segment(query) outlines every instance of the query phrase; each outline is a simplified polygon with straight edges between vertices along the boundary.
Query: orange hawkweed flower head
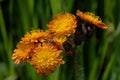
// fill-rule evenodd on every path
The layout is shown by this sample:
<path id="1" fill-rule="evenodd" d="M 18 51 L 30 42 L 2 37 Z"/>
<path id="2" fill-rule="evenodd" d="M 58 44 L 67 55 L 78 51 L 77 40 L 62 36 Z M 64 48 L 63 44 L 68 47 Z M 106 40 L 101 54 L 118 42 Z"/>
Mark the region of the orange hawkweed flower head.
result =
<path id="1" fill-rule="evenodd" d="M 103 23 L 99 17 L 100 16 L 96 16 L 92 13 L 88 12 L 83 13 L 82 11 L 78 10 L 77 9 L 76 15 L 80 17 L 81 19 L 82 20 L 94 25 L 98 27 L 103 29 L 107 29 L 107 26 Z"/>
<path id="2" fill-rule="evenodd" d="M 36 70 L 38 74 L 45 74 L 46 75 L 53 72 L 56 67 L 60 66 L 60 64 L 64 64 L 64 60 L 63 62 L 62 58 L 61 54 L 60 56 L 61 50 L 59 50 L 54 46 L 49 43 L 42 43 L 44 44 L 40 45 L 34 49 L 34 53 L 28 61 L 31 65 L 33 65 Z"/>
<path id="3" fill-rule="evenodd" d="M 51 21 L 49 21 L 51 22 L 47 25 L 50 31 L 51 32 L 55 34 L 56 35 L 65 36 L 69 36 L 70 34 L 75 32 L 76 25 L 77 21 L 76 23 L 76 17 L 74 15 L 66 13 L 67 14 L 63 14 L 53 17 L 55 18 Z"/>
<path id="4" fill-rule="evenodd" d="M 45 31 L 45 32 L 41 30 L 33 30 L 29 33 L 25 34 L 25 35 L 20 42 L 22 43 L 26 43 L 30 42 L 34 43 L 35 42 L 43 42 L 45 39 L 50 38 L 51 38 L 51 35 L 49 35 L 48 31 Z"/>
<path id="5" fill-rule="evenodd" d="M 33 48 L 34 44 L 30 43 L 26 45 L 27 44 L 20 43 L 17 45 L 17 49 L 14 50 L 14 54 L 12 55 L 12 59 L 15 61 L 13 62 L 17 64 L 21 62 L 19 61 L 25 62 L 26 62 L 26 61 L 29 57 L 31 53 L 32 55 L 31 50 Z"/>
<path id="6" fill-rule="evenodd" d="M 18 44 L 17 47 L 18 48 L 14 50 L 14 55 L 13 53 L 12 58 L 16 64 L 20 63 L 21 62 L 26 62 L 27 59 L 33 55 L 33 52 L 34 48 L 38 46 L 38 43 L 41 43 L 45 41 L 45 39 L 51 38 L 50 37 L 50 35 L 47 35 L 49 34 L 40 30 L 33 30 L 29 33 L 25 34 L 25 35 Z"/>

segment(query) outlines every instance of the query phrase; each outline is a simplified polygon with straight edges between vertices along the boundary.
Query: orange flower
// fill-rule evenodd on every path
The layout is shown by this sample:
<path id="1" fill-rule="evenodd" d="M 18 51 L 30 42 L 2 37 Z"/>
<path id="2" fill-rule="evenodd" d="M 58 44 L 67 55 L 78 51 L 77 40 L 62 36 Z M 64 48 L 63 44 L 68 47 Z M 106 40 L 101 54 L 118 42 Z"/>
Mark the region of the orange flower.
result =
<path id="1" fill-rule="evenodd" d="M 45 31 L 39 30 L 33 30 L 29 33 L 25 34 L 25 35 L 20 42 L 22 43 L 26 43 L 33 42 L 31 43 L 38 42 L 43 42 L 45 39 L 50 38 L 51 38 L 51 34 L 50 36 L 48 31 L 43 32 Z"/>
<path id="2" fill-rule="evenodd" d="M 60 64 L 64 64 L 64 61 L 62 59 L 61 54 L 60 56 L 61 50 L 59 50 L 54 46 L 48 43 L 42 43 L 44 44 L 40 45 L 34 49 L 34 50 L 35 55 L 34 53 L 29 60 L 27 61 L 29 61 L 31 65 L 33 65 L 36 70 L 38 74 L 45 74 L 46 75 L 53 72 L 56 67 L 60 66 Z"/>
<path id="3" fill-rule="evenodd" d="M 72 33 L 74 33 L 76 26 L 76 17 L 74 15 L 70 14 L 66 13 L 68 14 L 62 14 L 58 16 L 54 17 L 55 18 L 51 21 L 49 21 L 51 22 L 47 25 L 51 33 L 55 33 L 53 34 L 63 36 L 68 36 Z"/>
<path id="4" fill-rule="evenodd" d="M 17 49 L 14 50 L 14 54 L 12 55 L 12 59 L 15 61 L 13 62 L 17 64 L 21 62 L 19 61 L 25 62 L 26 62 L 26 61 L 32 53 L 32 51 L 31 51 L 34 46 L 35 45 L 31 43 L 27 44 L 24 44 L 20 43 L 17 45 Z"/>
<path id="5" fill-rule="evenodd" d="M 57 48 L 59 47 L 57 45 L 50 42 L 48 41 L 50 40 L 54 40 L 55 43 L 59 43 L 61 46 L 62 44 L 65 40 L 66 39 L 62 38 L 59 40 L 57 38 L 56 39 L 54 35 L 50 34 L 49 30 L 44 32 L 40 30 L 33 30 L 29 33 L 25 34 L 25 35 L 18 44 L 17 47 L 18 48 L 14 50 L 14 54 L 12 55 L 12 59 L 15 61 L 13 62 L 17 64 L 21 62 L 25 62 L 27 61 L 32 65 L 33 65 L 36 70 L 38 74 L 46 74 L 46 75 L 53 72 L 55 68 L 59 66 L 60 64 L 64 64 L 64 61 L 62 60 L 62 56 L 59 54 L 63 51 Z"/>
<path id="6" fill-rule="evenodd" d="M 40 30 L 33 30 L 29 33 L 25 34 L 25 35 L 18 44 L 17 47 L 18 48 L 14 50 L 14 55 L 13 53 L 12 58 L 16 64 L 20 63 L 20 60 L 22 62 L 26 62 L 27 59 L 33 55 L 33 52 L 34 48 L 38 46 L 38 44 L 43 42 L 47 39 L 50 38 L 50 34 L 49 36 L 47 32 L 44 32 Z"/>
<path id="7" fill-rule="evenodd" d="M 81 20 L 85 21 L 98 27 L 103 29 L 107 29 L 107 26 L 103 23 L 99 17 L 100 16 L 96 16 L 92 13 L 88 12 L 83 13 L 82 11 L 78 10 L 77 11 L 76 15 L 77 13 L 77 17 L 78 15 L 81 19 Z"/>

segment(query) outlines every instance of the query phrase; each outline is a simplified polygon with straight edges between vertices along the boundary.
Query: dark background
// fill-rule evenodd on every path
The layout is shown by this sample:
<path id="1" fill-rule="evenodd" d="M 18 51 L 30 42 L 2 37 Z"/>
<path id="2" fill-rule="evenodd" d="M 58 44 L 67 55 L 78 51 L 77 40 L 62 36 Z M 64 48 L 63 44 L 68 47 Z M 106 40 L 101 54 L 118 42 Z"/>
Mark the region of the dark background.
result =
<path id="1" fill-rule="evenodd" d="M 120 80 L 120 27 L 120 0 L 0 0 L 0 80 Z M 56 69 L 54 73 L 47 76 L 41 75 L 36 74 L 36 73 L 32 66 L 28 63 L 25 64 L 21 63 L 17 65 L 14 64 L 12 59 L 11 58 L 12 53 L 13 55 L 13 51 L 16 47 L 16 45 L 24 34 L 32 29 L 32 28 L 37 29 L 41 29 L 45 30 L 47 29 L 46 25 L 53 17 L 54 16 L 61 13 L 67 13 L 67 12 L 75 14 L 77 9 L 79 9 L 86 12 L 92 12 L 97 15 L 100 16 L 101 20 L 107 25 L 108 25 L 108 29 L 106 30 L 102 30 L 98 28 L 95 28 L 95 31 L 93 36 L 89 39 L 84 41 L 78 48 L 78 50 L 74 57 L 70 56 L 65 56 L 64 59 L 66 62 L 65 64 Z"/>

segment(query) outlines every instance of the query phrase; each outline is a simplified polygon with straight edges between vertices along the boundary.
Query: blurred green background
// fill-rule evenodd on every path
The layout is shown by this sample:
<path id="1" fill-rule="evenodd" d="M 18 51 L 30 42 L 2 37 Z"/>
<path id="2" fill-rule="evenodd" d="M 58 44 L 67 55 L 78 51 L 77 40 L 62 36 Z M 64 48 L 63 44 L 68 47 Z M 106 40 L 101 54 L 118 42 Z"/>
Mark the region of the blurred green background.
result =
<path id="1" fill-rule="evenodd" d="M 120 0 L 0 0 L 0 80 L 120 80 Z M 58 14 L 67 12 L 75 14 L 75 13 L 77 9 L 79 9 L 83 11 L 88 11 L 92 12 L 101 17 L 101 19 L 110 27 L 106 30 L 103 30 L 96 28 L 95 32 L 92 38 L 89 39 L 85 41 L 79 46 L 78 47 L 77 53 L 73 56 L 64 56 L 65 64 L 56 69 L 54 73 L 47 76 L 43 75 L 38 75 L 33 68 L 29 63 L 23 64 L 22 63 L 17 65 L 14 64 L 12 59 L 11 58 L 13 51 L 16 47 L 16 45 L 26 32 L 31 30 L 32 28 L 37 29 L 41 29 L 45 30 L 47 29 L 46 25 L 53 17 L 54 16 Z"/>

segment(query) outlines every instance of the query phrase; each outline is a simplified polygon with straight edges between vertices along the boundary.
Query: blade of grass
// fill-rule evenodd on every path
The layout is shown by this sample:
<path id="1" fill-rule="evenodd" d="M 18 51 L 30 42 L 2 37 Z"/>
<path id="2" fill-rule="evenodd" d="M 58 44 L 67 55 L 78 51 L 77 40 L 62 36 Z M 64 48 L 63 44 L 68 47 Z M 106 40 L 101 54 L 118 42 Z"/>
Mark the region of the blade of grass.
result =
<path id="1" fill-rule="evenodd" d="M 13 37 L 12 39 L 13 35 L 11 31 L 9 34 L 8 40 L 9 38 L 8 47 L 8 51 L 7 55 L 8 53 L 9 66 L 9 72 L 10 70 L 9 74 L 14 74 L 14 67 L 12 59 L 12 55 L 11 57 L 12 53 L 13 47 Z"/>
<path id="2" fill-rule="evenodd" d="M 26 6 L 29 10 L 30 17 L 31 17 L 33 25 L 32 23 L 32 27 L 35 29 L 39 28 L 38 27 L 38 21 L 37 16 L 34 9 L 35 3 L 35 1 L 33 0 L 28 1 L 30 0 L 26 1 L 27 6 Z"/>
<path id="3" fill-rule="evenodd" d="M 102 45 L 100 49 L 101 55 L 101 64 L 103 62 L 107 53 L 108 48 L 109 46 L 109 42 L 107 38 L 104 42 L 105 42 L 104 45 Z"/>
<path id="4" fill-rule="evenodd" d="M 13 16 L 13 2 L 15 1 L 11 0 L 9 2 L 9 12 L 10 24 L 11 24 Z"/>
<path id="5" fill-rule="evenodd" d="M 114 34 L 115 38 L 116 37 L 120 35 L 120 21 Z"/>
<path id="6" fill-rule="evenodd" d="M 108 80 L 106 79 L 110 76 L 108 76 L 111 69 L 113 65 L 115 60 L 115 55 L 116 57 L 115 53 L 112 53 L 112 54 L 106 68 L 102 78 L 102 80 Z"/>
<path id="7" fill-rule="evenodd" d="M 61 3 L 63 5 L 62 7 L 64 7 L 66 11 L 71 12 L 74 3 L 74 0 L 62 0 L 62 3 Z M 66 6 L 66 5 L 68 5 Z M 63 4 L 64 4 L 64 5 Z"/>
<path id="8" fill-rule="evenodd" d="M 37 16 L 38 17 L 40 18 L 37 18 L 41 21 L 38 23 L 41 23 L 41 25 L 39 25 L 41 29 L 42 28 L 44 30 L 46 30 L 47 29 L 46 24 L 48 23 L 49 19 L 50 15 L 51 17 L 50 12 L 50 6 L 49 1 L 38 0 L 40 1 L 37 2 L 37 7 L 36 12 L 38 13 Z M 44 4 L 45 4 L 45 5 L 44 6 Z M 46 5 L 47 5 L 47 6 L 46 7 Z"/>
<path id="9" fill-rule="evenodd" d="M 38 80 L 38 77 L 36 72 L 34 68 L 33 69 L 33 65 L 32 67 L 31 65 L 27 63 L 26 66 L 27 70 L 26 70 L 27 72 L 27 76 L 32 80 Z"/>
<path id="10" fill-rule="evenodd" d="M 5 49 L 6 53 L 7 51 L 7 42 L 8 44 L 7 39 L 8 41 L 7 37 L 7 33 L 5 24 L 2 11 L 1 6 L 0 4 L 0 24 L 1 32 L 2 36 Z"/>
<path id="11" fill-rule="evenodd" d="M 95 80 L 98 67 L 99 63 L 99 59 L 97 58 L 95 59 L 94 60 L 93 65 L 92 65 L 89 76 L 89 80 Z"/>
<path id="12" fill-rule="evenodd" d="M 26 8 L 26 7 L 25 3 L 21 0 L 19 0 L 18 3 L 19 9 L 21 16 L 21 22 L 23 23 L 21 23 L 23 26 L 24 33 L 27 33 L 25 32 L 29 31 L 30 25 L 31 24 L 29 20 L 29 16 L 28 11 Z"/>
<path id="13" fill-rule="evenodd" d="M 33 27 L 34 29 L 38 29 L 38 19 L 36 14 L 34 14 L 33 17 Z"/>
<path id="14" fill-rule="evenodd" d="M 48 76 L 47 79 L 48 80 L 59 80 L 59 68 L 56 68 L 55 72 Z"/>
<path id="15" fill-rule="evenodd" d="M 32 0 L 27 0 L 26 2 L 28 10 L 29 10 L 29 14 L 33 15 L 34 11 L 34 2 L 36 1 Z"/>
<path id="16" fill-rule="evenodd" d="M 59 14 L 58 13 L 61 9 L 61 4 L 60 0 L 50 0 L 50 2 L 52 10 L 53 15 Z"/>

